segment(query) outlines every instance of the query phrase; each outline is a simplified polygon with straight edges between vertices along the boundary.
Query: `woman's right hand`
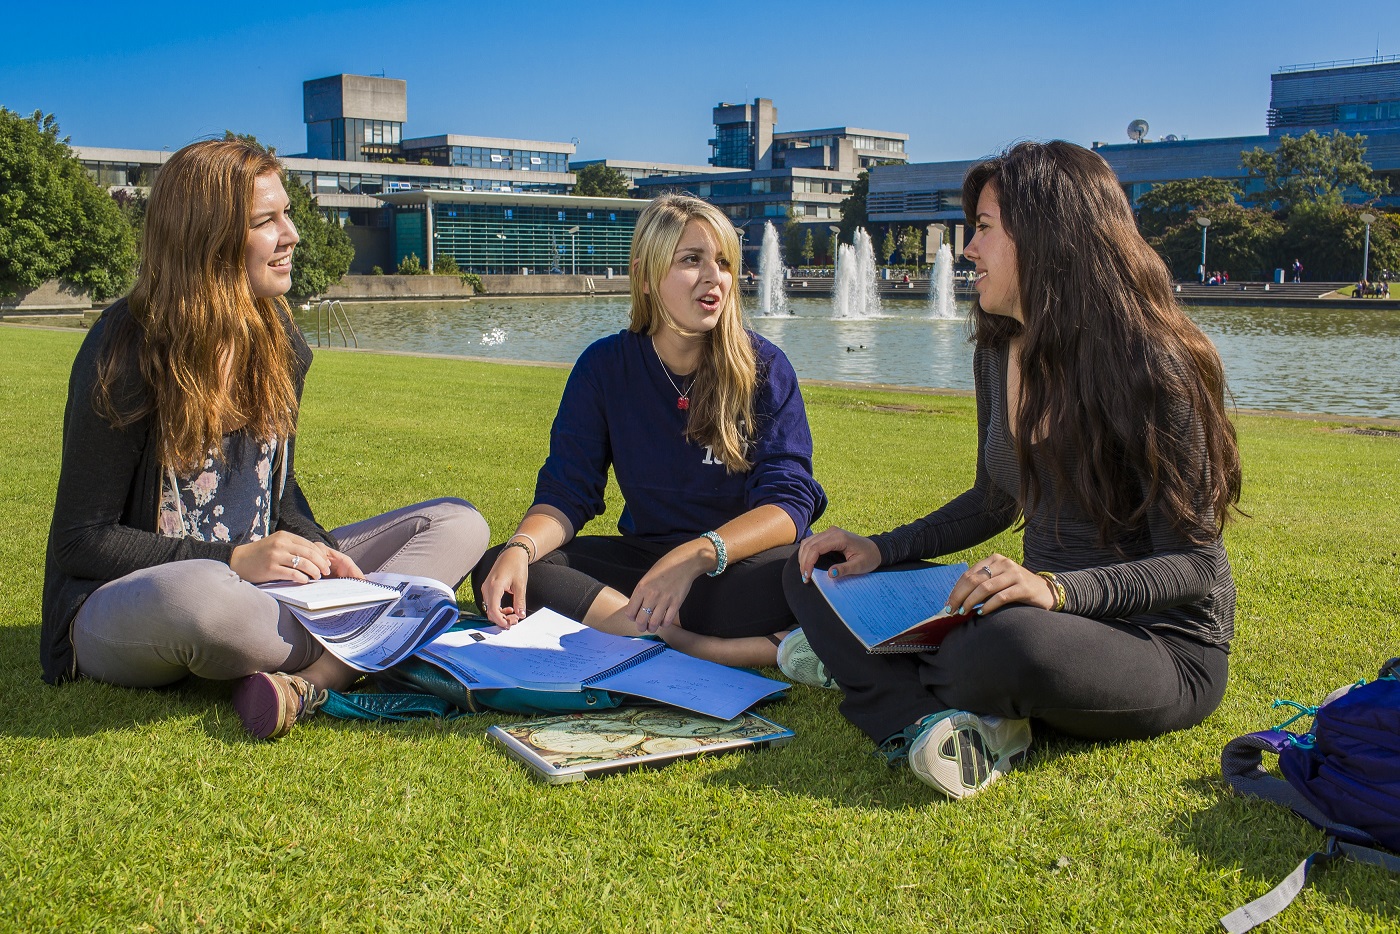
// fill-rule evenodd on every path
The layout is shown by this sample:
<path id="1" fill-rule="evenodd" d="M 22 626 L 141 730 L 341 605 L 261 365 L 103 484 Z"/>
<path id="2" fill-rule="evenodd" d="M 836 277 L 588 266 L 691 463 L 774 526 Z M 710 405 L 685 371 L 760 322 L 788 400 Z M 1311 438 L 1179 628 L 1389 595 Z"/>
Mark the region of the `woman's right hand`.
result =
<path id="1" fill-rule="evenodd" d="M 482 610 L 490 622 L 506 630 L 525 618 L 526 613 L 525 597 L 528 578 L 529 556 L 523 547 L 507 547 L 500 551 L 492 568 L 481 587 L 483 605 Z M 502 600 L 507 593 L 511 595 L 511 606 L 503 609 Z"/>
<path id="2" fill-rule="evenodd" d="M 881 558 L 878 546 L 869 538 L 859 536 L 838 527 L 831 527 L 804 540 L 799 547 L 798 553 L 799 565 L 803 581 L 809 582 L 817 561 L 826 553 L 840 553 L 845 560 L 833 566 L 828 571 L 831 577 L 853 576 L 871 572 L 880 566 Z"/>
<path id="3" fill-rule="evenodd" d="M 254 584 L 274 581 L 289 581 L 301 584 L 332 575 L 332 561 L 327 547 L 287 531 L 278 531 L 257 541 L 235 547 L 229 561 L 230 568 L 242 579 Z"/>

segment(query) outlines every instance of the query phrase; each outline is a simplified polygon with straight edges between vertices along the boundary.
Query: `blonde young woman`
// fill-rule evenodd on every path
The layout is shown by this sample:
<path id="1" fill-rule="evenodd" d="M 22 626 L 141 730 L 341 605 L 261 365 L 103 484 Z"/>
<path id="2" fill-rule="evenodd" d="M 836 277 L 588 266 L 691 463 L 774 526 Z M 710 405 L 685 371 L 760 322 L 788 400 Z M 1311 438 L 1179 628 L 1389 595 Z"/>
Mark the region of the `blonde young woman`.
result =
<path id="1" fill-rule="evenodd" d="M 668 194 L 653 201 L 640 216 L 632 244 L 630 326 L 587 347 L 573 369 L 553 425 L 549 457 L 538 475 L 534 501 L 512 538 L 488 554 L 473 574 L 478 603 L 494 624 L 511 627 L 532 608 L 547 607 L 599 629 L 618 634 L 655 633 L 680 651 L 732 665 L 772 665 L 780 639 L 793 625 L 780 585 L 783 563 L 825 507 L 826 497 L 811 471 L 812 441 L 794 371 L 778 347 L 744 328 L 734 277 L 740 250 L 734 228 L 721 211 L 694 197 Z M 587 522 L 602 512 L 609 466 L 613 469 L 625 500 L 618 536 L 577 536 Z"/>
<path id="2" fill-rule="evenodd" d="M 246 727 L 258 737 L 277 737 L 314 709 L 326 689 L 345 689 L 358 675 L 322 648 L 258 583 L 361 576 L 363 571 L 396 571 L 458 584 L 489 542 L 486 524 L 469 503 L 446 499 L 430 501 L 328 532 L 316 523 L 293 470 L 299 398 L 312 355 L 285 302 L 298 239 L 276 161 L 256 147 L 233 141 L 207 141 L 185 147 L 162 168 L 151 191 L 138 279 L 130 295 L 108 308 L 83 343 L 73 366 L 63 430 L 62 462 L 47 554 L 41 652 L 44 679 L 55 684 L 81 677 L 132 687 L 160 687 L 190 676 L 237 681 L 233 702 Z"/>

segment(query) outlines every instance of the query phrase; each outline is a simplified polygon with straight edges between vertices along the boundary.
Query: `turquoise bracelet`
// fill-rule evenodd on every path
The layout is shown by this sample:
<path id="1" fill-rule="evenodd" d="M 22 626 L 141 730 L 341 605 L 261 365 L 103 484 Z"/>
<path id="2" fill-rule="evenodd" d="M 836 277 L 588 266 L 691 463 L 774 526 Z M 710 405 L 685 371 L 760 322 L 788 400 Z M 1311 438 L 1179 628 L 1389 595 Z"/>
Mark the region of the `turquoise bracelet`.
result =
<path id="1" fill-rule="evenodd" d="M 708 531 L 701 535 L 710 541 L 715 548 L 717 557 L 715 570 L 706 573 L 711 577 L 716 577 L 723 573 L 727 567 L 727 553 L 724 541 L 716 532 Z"/>

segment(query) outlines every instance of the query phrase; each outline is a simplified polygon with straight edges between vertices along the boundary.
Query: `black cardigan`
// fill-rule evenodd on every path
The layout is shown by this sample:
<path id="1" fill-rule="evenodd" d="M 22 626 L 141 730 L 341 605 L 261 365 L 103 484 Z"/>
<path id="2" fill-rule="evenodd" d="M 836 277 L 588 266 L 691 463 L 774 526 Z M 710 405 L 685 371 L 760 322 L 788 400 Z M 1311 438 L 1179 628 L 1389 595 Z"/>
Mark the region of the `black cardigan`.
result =
<path id="1" fill-rule="evenodd" d="M 73 364 L 63 425 L 62 456 L 54 514 L 48 540 L 42 610 L 41 660 L 43 680 L 56 685 L 77 676 L 71 637 L 71 623 L 85 599 L 104 584 L 145 568 L 179 560 L 210 559 L 228 563 L 235 548 L 232 544 L 162 536 L 157 530 L 163 468 L 156 449 L 153 418 L 148 417 L 123 429 L 116 429 L 92 407 L 97 360 L 107 330 L 129 312 L 125 298 L 108 307 L 85 339 Z M 335 539 L 317 524 L 293 473 L 295 441 L 289 438 L 278 450 L 272 476 L 281 476 L 284 457 L 287 465 L 280 495 L 272 501 L 271 526 L 336 547 Z M 311 360 L 311 350 L 293 322 L 285 321 L 294 352 L 294 386 L 299 401 Z M 114 394 L 119 399 L 140 399 L 148 390 L 133 359 L 121 375 Z"/>

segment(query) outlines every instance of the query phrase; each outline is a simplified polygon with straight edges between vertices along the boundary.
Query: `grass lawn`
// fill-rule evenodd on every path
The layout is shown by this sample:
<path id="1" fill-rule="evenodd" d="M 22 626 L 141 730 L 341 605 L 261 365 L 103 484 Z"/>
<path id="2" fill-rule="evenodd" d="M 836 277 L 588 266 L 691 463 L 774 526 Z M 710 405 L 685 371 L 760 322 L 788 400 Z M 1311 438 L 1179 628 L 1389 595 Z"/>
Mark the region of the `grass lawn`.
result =
<path id="1" fill-rule="evenodd" d="M 0 846 L 0 930 L 648 931 L 1219 930 L 1216 918 L 1269 889 L 1324 838 L 1277 807 L 1235 799 L 1219 779 L 1218 751 L 1231 737 L 1275 723 L 1274 697 L 1313 702 L 1400 651 L 1400 438 L 1340 433 L 1338 424 L 1278 417 L 1241 417 L 1247 518 L 1226 533 L 1240 591 L 1231 685 L 1219 711 L 1196 729 L 1143 742 L 1091 745 L 1040 731 L 1029 764 L 972 801 L 945 803 L 904 770 L 890 771 L 837 712 L 837 694 L 799 687 L 764 713 L 798 732 L 790 745 L 556 788 L 538 785 L 484 737 L 486 726 L 519 718 L 501 715 L 383 727 L 314 719 L 276 744 L 244 736 L 221 683 L 188 683 L 163 691 L 136 691 L 83 682 L 55 690 L 40 683 L 37 654 L 43 556 L 59 459 L 60 423 L 68 371 L 82 334 L 0 326 Z M 321 352 L 310 376 L 301 421 L 298 474 L 323 524 L 331 527 L 434 495 L 459 494 L 479 505 L 499 541 L 529 503 L 565 371 L 347 352 Z M 834 504 L 820 523 L 876 532 L 926 512 L 970 484 L 976 433 L 971 398 L 808 387 L 819 477 Z M 1268 932 L 1400 930 L 1400 885 L 1384 871 L 1345 862 L 1324 870 Z M 615 494 L 593 529 L 611 530 L 620 506 Z M 1019 540 L 1006 534 L 987 546 L 1017 556 Z"/>
<path id="2" fill-rule="evenodd" d="M 1400 283 L 1391 283 L 1387 285 L 1388 293 L 1386 297 L 1392 299 L 1400 298 Z M 1351 297 L 1355 297 L 1356 288 L 1355 284 L 1338 289 L 1338 293 L 1344 296 Z"/>

